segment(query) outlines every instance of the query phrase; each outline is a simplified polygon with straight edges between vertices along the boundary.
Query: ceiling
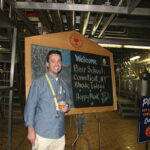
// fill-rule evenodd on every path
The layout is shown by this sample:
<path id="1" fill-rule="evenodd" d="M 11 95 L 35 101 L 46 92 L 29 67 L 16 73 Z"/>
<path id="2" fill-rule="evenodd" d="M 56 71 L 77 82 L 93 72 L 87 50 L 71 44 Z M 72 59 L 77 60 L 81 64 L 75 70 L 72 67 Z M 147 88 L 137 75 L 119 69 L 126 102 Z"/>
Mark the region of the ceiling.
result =
<path id="1" fill-rule="evenodd" d="M 34 35 L 61 32 L 66 31 L 75 30 L 97 43 L 110 44 L 133 45 L 146 46 L 150 46 L 150 0 L 32 0 L 25 0 L 27 1 L 20 0 L 16 0 L 16 2 L 12 0 L 5 0 L 5 2 L 1 0 L 0 20 L 0 45 L 5 48 L 11 47 L 11 27 L 16 26 L 19 32 L 19 40 L 23 45 L 24 37 Z M 140 53 L 147 53 L 146 50 L 129 49 L 121 47 L 123 48 L 107 48 L 114 53 L 114 61 L 118 61 L 122 59 L 127 59 L 132 55 Z M 11 5 L 12 11 L 9 10 Z"/>

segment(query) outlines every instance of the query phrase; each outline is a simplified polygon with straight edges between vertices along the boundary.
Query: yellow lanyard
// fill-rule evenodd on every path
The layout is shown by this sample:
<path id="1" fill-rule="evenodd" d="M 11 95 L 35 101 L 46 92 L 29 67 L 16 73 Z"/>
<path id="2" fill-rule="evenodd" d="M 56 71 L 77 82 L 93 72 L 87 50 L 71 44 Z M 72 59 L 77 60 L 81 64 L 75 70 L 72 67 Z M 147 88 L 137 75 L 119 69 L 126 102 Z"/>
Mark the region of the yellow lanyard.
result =
<path id="1" fill-rule="evenodd" d="M 59 110 L 59 107 L 57 101 L 55 92 L 51 82 L 46 72 L 45 75 L 45 76 L 48 82 L 53 94 L 54 101 L 56 106 L 56 110 Z"/>

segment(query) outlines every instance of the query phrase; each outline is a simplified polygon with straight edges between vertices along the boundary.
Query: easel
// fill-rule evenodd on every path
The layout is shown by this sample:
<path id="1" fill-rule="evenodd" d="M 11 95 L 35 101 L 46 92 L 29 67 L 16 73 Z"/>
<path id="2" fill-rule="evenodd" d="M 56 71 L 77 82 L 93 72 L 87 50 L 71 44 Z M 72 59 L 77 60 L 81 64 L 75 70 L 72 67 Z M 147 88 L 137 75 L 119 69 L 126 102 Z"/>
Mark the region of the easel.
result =
<path id="1" fill-rule="evenodd" d="M 65 145 L 67 146 L 71 146 L 72 148 L 72 150 L 74 150 L 74 147 L 76 143 L 80 136 L 82 136 L 84 138 L 88 145 L 88 150 L 92 150 L 90 144 L 89 140 L 88 139 L 84 134 L 85 133 L 80 134 L 80 130 L 77 126 L 76 135 L 76 137 L 73 142 L 72 144 Z M 99 150 L 101 150 L 101 143 L 100 128 L 100 119 L 99 119 L 97 111 L 95 111 L 95 117 L 98 122 L 98 132 L 99 146 Z M 79 113 L 81 114 L 76 114 L 76 118 L 77 120 L 77 116 L 80 115 L 84 115 L 84 113 Z M 71 123 L 72 115 L 70 118 L 70 125 Z M 84 121 L 82 120 L 81 120 L 82 122 Z"/>

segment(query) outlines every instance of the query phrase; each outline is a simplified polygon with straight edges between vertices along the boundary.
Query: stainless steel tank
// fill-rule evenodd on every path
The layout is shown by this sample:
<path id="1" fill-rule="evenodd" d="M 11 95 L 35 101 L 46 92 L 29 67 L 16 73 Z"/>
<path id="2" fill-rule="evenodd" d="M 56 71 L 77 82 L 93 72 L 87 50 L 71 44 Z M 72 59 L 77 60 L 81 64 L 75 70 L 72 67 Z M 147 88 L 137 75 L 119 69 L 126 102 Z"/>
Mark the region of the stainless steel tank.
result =
<path id="1" fill-rule="evenodd" d="M 140 96 L 150 96 L 150 74 L 146 69 L 142 74 L 141 72 L 140 79 Z"/>

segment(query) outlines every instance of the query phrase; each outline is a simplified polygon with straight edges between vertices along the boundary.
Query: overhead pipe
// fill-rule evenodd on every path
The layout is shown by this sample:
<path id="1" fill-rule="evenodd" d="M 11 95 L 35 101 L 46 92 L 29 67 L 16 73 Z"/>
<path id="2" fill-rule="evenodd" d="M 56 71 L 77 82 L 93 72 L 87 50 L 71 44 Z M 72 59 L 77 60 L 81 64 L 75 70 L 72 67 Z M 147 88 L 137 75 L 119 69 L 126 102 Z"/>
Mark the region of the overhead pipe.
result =
<path id="1" fill-rule="evenodd" d="M 37 16 L 43 25 L 43 26 L 47 28 L 45 29 L 49 32 L 53 32 L 53 28 L 50 22 L 50 19 L 47 12 L 45 11 L 39 10 L 35 10 L 35 12 Z"/>
<path id="2" fill-rule="evenodd" d="M 133 13 L 133 11 L 138 5 L 142 0 L 138 0 L 130 1 L 132 0 L 127 0 L 128 13 L 130 14 L 132 11 Z"/>
<path id="3" fill-rule="evenodd" d="M 106 29 L 109 25 L 116 15 L 116 14 L 113 13 L 109 18 L 108 20 L 104 26 L 102 30 L 98 36 L 98 38 L 101 38 L 102 34 L 104 33 Z M 120 0 L 119 4 L 117 5 L 120 6 L 121 6 L 124 0 Z"/>
<path id="4" fill-rule="evenodd" d="M 32 24 L 28 18 L 24 13 L 22 10 L 18 9 L 15 8 L 15 2 L 12 0 L 5 0 L 12 8 L 21 19 L 26 25 L 28 29 L 30 32 L 30 33 L 35 34 L 39 34 L 37 30 L 36 30 L 34 25 Z"/>
<path id="5" fill-rule="evenodd" d="M 115 36 L 117 37 L 111 36 L 104 36 L 104 39 L 113 39 L 126 40 L 131 40 L 144 41 L 150 41 L 150 39 L 146 38 L 139 38 L 129 37 L 125 37 Z"/>
<path id="6" fill-rule="evenodd" d="M 135 30 L 128 30 L 125 28 L 124 27 L 124 31 L 120 32 L 119 30 L 119 32 L 115 31 L 105 31 L 105 36 L 104 37 L 110 36 L 114 36 L 118 37 L 116 36 L 122 37 L 126 37 L 130 36 L 132 38 L 143 39 L 141 40 L 148 38 L 149 36 L 149 34 L 145 34 L 144 32 L 132 32 Z"/>
<path id="7" fill-rule="evenodd" d="M 3 12 L 4 9 L 4 0 L 1 0 L 0 3 L 0 7 Z"/>
<path id="8" fill-rule="evenodd" d="M 128 35 L 128 31 L 125 27 L 123 31 L 105 31 L 105 36 L 114 36 L 127 37 Z"/>
<path id="9" fill-rule="evenodd" d="M 70 30 L 74 30 L 75 28 L 75 11 L 69 11 L 67 12 L 66 13 L 66 17 L 69 31 Z M 74 3 L 74 0 L 72 0 L 71 3 Z"/>
<path id="10" fill-rule="evenodd" d="M 149 38 L 150 34 L 150 32 L 146 31 L 145 32 L 142 30 L 138 30 L 132 29 L 130 32 L 131 35 L 138 37 L 143 37 L 147 38 L 145 37 Z"/>
<path id="11" fill-rule="evenodd" d="M 73 12 L 66 12 L 66 17 L 69 31 L 70 30 L 74 30 L 75 28 L 75 11 L 71 11 Z"/>
<path id="12" fill-rule="evenodd" d="M 63 30 L 63 23 L 60 11 L 58 10 L 49 10 L 49 12 L 51 16 L 52 21 L 53 21 L 55 29 L 54 27 L 54 30 L 56 32 L 62 32 Z M 57 0 L 52 0 L 53 3 L 57 3 Z"/>
<path id="13" fill-rule="evenodd" d="M 98 28 L 103 18 L 104 14 L 102 13 L 98 13 L 96 16 L 94 21 L 93 24 L 91 31 L 91 35 L 94 36 L 96 31 L 97 31 Z"/>
<path id="14" fill-rule="evenodd" d="M 49 18 L 47 10 L 35 10 L 33 11 L 37 14 L 36 15 L 39 19 L 42 24 L 46 29 L 47 32 L 52 32 L 53 30 L 52 26 L 50 22 L 50 18 Z M 43 0 L 38 0 L 35 2 L 43 2 Z"/>
<path id="15" fill-rule="evenodd" d="M 92 12 L 83 12 L 81 13 L 80 22 L 80 32 L 82 35 L 86 35 L 85 34 L 88 24 L 91 13 Z M 91 5 L 93 4 L 94 0 L 86 0 L 82 2 L 85 3 Z"/>
<path id="16" fill-rule="evenodd" d="M 109 31 L 105 31 L 105 33 L 106 33 L 110 34 L 108 33 L 113 34 L 123 34 L 123 35 L 127 33 L 127 28 L 123 28 L 122 32 L 121 30 L 119 31 L 111 31 L 113 30 Z"/>
<path id="17" fill-rule="evenodd" d="M 50 19 L 47 12 L 46 11 L 38 10 L 34 10 L 37 16 L 42 24 L 46 29 L 47 32 L 53 32 L 53 28 L 50 22 Z"/>
<path id="18" fill-rule="evenodd" d="M 129 35 L 126 33 L 110 33 L 106 32 L 108 33 L 105 32 L 105 36 L 114 36 L 127 37 Z"/>
<path id="19" fill-rule="evenodd" d="M 54 30 L 55 32 L 59 32 L 63 31 L 63 25 L 61 16 L 60 11 L 56 10 L 57 11 L 50 11 L 51 17 L 54 24 L 54 28 L 55 26 Z"/>

